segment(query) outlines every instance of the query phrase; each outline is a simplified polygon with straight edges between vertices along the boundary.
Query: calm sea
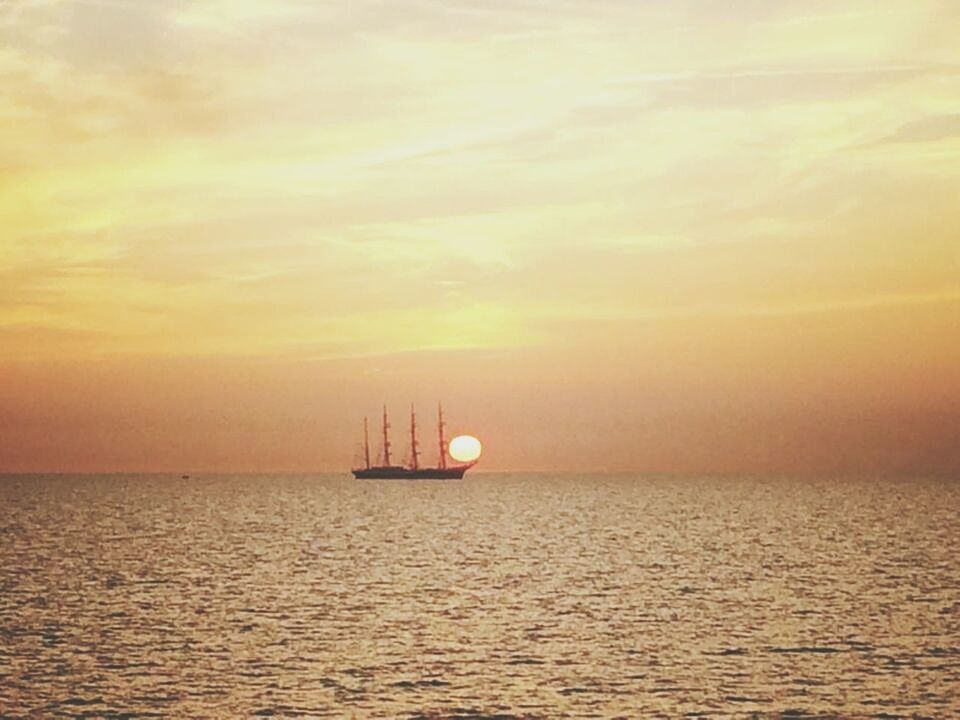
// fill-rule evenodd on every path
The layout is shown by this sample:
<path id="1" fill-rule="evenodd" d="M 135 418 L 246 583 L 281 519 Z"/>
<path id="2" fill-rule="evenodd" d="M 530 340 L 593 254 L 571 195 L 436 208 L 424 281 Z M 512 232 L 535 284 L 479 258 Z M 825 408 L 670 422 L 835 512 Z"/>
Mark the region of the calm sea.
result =
<path id="1" fill-rule="evenodd" d="M 464 481 L 356 481 L 347 476 L 128 476 L 0 478 L 0 717 L 123 717 L 548 718 L 561 717 L 960 718 L 960 482 L 921 479 L 813 480 L 473 474 Z"/>

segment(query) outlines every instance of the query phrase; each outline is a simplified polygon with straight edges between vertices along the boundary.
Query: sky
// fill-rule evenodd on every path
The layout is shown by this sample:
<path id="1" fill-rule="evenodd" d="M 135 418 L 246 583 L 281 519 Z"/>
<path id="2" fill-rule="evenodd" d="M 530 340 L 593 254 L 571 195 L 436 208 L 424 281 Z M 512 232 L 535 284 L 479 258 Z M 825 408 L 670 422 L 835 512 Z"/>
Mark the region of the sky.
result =
<path id="1" fill-rule="evenodd" d="M 960 33 L 960 5 L 953 0 L 349 0 L 0 0 L 0 472 L 344 470 L 353 462 L 362 419 L 389 404 L 399 445 L 411 401 L 429 429 L 437 401 L 443 399 L 451 432 L 472 432 L 484 441 L 483 469 L 721 473 L 960 473 Z"/>

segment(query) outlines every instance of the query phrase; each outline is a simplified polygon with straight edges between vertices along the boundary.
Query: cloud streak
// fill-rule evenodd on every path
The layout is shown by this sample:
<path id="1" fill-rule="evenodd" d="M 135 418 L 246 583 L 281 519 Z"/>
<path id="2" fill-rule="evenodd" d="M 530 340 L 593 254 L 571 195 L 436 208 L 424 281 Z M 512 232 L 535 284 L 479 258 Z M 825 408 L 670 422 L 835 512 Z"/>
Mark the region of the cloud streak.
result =
<path id="1" fill-rule="evenodd" d="M 204 344 L 206 322 L 239 308 L 246 316 L 223 322 L 213 335 L 224 352 L 253 356 L 314 339 L 318 347 L 335 347 L 329 338 L 347 334 L 351 351 L 377 348 L 387 327 L 421 316 L 430 331 L 395 340 L 405 351 L 471 317 L 502 318 L 462 342 L 500 347 L 528 332 L 549 345 L 550 333 L 537 331 L 543 315 L 706 312 L 708 308 L 829 308 L 938 295 L 951 266 L 941 262 L 957 215 L 944 200 L 958 180 L 955 158 L 960 57 L 941 42 L 915 43 L 955 17 L 952 7 L 932 2 L 796 4 L 781 2 L 735 4 L 721 13 L 704 3 L 538 2 L 476 4 L 425 0 L 398 7 L 372 0 L 344 5 L 216 0 L 172 6 L 135 2 L 50 2 L 6 3 L 0 10 L 0 68 L 7 90 L 0 104 L 0 252 L 7 291 L 0 295 L 0 320 L 67 332 L 82 328 L 120 338 L 108 347 L 161 353 Z M 283 309 L 290 321 L 272 323 L 257 307 Z M 849 249 L 866 254 L 859 267 L 849 265 Z M 880 268 L 887 255 L 898 257 L 898 268 Z M 404 315 L 376 314 L 384 306 Z"/>

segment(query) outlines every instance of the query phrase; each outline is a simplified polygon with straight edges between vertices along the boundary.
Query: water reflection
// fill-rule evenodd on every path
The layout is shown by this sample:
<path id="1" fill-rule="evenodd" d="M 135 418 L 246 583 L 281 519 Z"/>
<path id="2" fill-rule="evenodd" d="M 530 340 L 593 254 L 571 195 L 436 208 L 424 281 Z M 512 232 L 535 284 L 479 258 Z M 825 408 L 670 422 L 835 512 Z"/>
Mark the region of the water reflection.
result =
<path id="1" fill-rule="evenodd" d="M 537 717 L 949 717 L 960 714 L 960 567 L 954 547 L 960 532 L 960 485 L 943 481 L 808 481 L 473 474 L 466 482 L 360 482 L 348 477 L 179 477 L 9 478 L 0 480 L 0 714 L 33 717 L 144 717 L 199 716 L 502 718 Z"/>

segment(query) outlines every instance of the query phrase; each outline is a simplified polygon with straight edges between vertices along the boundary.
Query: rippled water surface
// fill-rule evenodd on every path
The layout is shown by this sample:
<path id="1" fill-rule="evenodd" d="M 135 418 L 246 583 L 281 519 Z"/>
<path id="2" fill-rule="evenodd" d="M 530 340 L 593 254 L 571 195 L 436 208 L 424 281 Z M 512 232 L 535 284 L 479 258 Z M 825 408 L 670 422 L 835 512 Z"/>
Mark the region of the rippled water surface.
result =
<path id="1" fill-rule="evenodd" d="M 0 715 L 8 717 L 623 717 L 960 717 L 960 483 L 941 480 L 766 480 L 622 476 L 472 475 L 463 481 L 356 481 L 346 476 L 202 477 L 121 476 L 0 478 Z"/>

